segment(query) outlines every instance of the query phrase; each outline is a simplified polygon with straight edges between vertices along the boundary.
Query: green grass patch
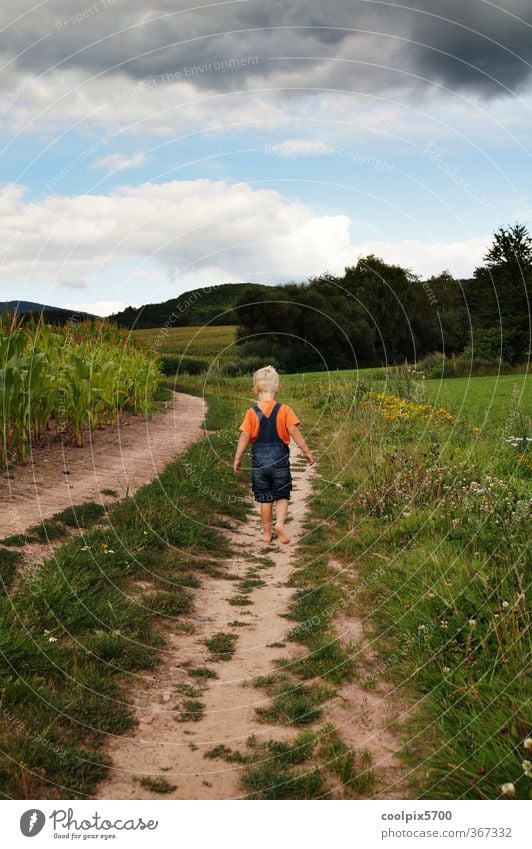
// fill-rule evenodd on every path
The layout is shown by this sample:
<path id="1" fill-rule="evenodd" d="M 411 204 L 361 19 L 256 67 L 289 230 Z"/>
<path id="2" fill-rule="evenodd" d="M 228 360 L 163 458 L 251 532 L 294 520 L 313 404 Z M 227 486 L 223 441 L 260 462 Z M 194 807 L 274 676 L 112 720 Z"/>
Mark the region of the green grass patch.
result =
<path id="1" fill-rule="evenodd" d="M 146 776 L 140 779 L 139 782 L 143 788 L 155 793 L 162 794 L 167 794 L 171 793 L 177 789 L 177 786 L 170 783 L 162 777 L 157 777 L 155 778 Z"/>
<path id="2" fill-rule="evenodd" d="M 29 533 L 37 540 L 41 542 L 48 542 L 66 536 L 67 530 L 62 523 L 52 520 L 46 520 L 29 528 Z"/>
<path id="3" fill-rule="evenodd" d="M 220 632 L 205 640 L 205 644 L 210 652 L 214 660 L 219 661 L 226 661 L 231 659 L 236 649 L 237 634 Z"/>
<path id="4" fill-rule="evenodd" d="M 93 526 L 99 522 L 105 514 L 106 510 L 104 506 L 95 502 L 87 502 L 85 503 L 67 508 L 53 515 L 51 521 L 60 522 L 69 526 L 87 529 Z"/>
<path id="5" fill-rule="evenodd" d="M 187 674 L 193 678 L 202 679 L 214 679 L 218 678 L 218 673 L 214 670 L 207 667 L 191 667 L 187 669 Z"/>
<path id="6" fill-rule="evenodd" d="M 179 711 L 177 721 L 182 722 L 199 722 L 204 716 L 205 704 L 197 699 L 185 699 L 177 709 Z"/>
<path id="7" fill-rule="evenodd" d="M 0 589 L 7 593 L 12 585 L 17 569 L 23 559 L 22 553 L 18 551 L 13 551 L 6 548 L 0 548 Z"/>

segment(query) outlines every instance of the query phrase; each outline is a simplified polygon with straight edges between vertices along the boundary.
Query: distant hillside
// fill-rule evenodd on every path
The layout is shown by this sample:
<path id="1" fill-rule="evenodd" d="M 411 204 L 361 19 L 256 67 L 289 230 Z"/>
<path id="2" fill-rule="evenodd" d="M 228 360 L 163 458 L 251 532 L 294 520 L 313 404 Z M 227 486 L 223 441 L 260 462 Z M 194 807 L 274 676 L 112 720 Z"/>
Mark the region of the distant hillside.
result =
<path id="1" fill-rule="evenodd" d="M 233 308 L 246 291 L 253 297 L 254 292 L 258 293 L 269 287 L 262 284 L 242 283 L 244 284 L 223 284 L 198 289 L 184 293 L 178 297 L 162 303 L 145 305 L 137 308 L 129 307 L 122 311 L 109 316 L 108 320 L 112 321 L 124 328 L 145 329 L 167 326 L 177 327 L 202 325 L 209 322 L 215 325 L 224 325 L 239 324 L 238 314 Z"/>
<path id="2" fill-rule="evenodd" d="M 11 315 L 17 314 L 27 319 L 31 317 L 38 318 L 42 314 L 46 323 L 52 323 L 63 324 L 71 318 L 81 319 L 97 318 L 89 313 L 56 307 L 35 302 L 16 300 L 8 301 L 0 302 L 0 314 L 4 313 L 5 309 Z"/>

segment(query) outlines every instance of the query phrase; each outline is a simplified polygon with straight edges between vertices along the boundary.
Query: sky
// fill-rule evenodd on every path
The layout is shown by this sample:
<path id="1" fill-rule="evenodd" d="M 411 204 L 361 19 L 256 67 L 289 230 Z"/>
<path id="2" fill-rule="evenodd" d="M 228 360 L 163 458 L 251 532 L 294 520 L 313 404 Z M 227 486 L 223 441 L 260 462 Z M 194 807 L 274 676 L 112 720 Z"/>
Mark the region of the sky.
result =
<path id="1" fill-rule="evenodd" d="M 531 109 L 532 5 L 529 0 L 409 0 L 403 4 L 389 0 L 230 0 L 207 2 L 192 0 L 42 0 L 0 6 L 0 300 L 24 299 L 106 315 L 128 306 L 165 301 L 193 288 L 228 282 L 273 283 L 304 280 L 325 272 L 340 274 L 370 252 L 426 278 L 446 270 L 458 277 L 470 277 L 481 262 L 495 229 L 520 221 L 532 229 Z"/>

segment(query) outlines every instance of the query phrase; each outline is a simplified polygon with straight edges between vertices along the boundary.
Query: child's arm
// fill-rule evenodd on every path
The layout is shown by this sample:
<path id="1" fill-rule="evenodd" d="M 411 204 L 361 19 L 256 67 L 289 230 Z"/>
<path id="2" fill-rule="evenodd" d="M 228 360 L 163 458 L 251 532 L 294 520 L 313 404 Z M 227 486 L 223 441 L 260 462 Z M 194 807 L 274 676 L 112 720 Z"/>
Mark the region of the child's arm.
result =
<path id="1" fill-rule="evenodd" d="M 250 441 L 250 434 L 247 432 L 242 432 L 239 439 L 236 450 L 233 467 L 236 474 L 238 474 L 241 470 L 241 459 L 247 448 Z"/>
<path id="2" fill-rule="evenodd" d="M 296 443 L 306 456 L 308 464 L 312 466 L 315 462 L 315 459 L 307 445 L 305 440 L 299 428 L 299 425 L 290 425 L 287 429 L 291 437 Z"/>

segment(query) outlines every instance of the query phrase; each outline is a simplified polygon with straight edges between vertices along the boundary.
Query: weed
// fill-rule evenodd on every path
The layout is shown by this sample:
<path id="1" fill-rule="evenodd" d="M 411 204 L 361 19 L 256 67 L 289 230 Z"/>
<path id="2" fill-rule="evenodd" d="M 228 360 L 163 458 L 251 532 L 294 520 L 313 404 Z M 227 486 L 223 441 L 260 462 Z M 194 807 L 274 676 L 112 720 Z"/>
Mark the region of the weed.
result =
<path id="1" fill-rule="evenodd" d="M 162 794 L 167 794 L 171 793 L 177 789 L 177 786 L 170 783 L 162 777 L 158 777 L 154 778 L 150 777 L 144 777 L 139 779 L 141 786 L 152 792 Z"/>
<path id="2" fill-rule="evenodd" d="M 187 674 L 192 677 L 200 679 L 213 679 L 218 678 L 217 672 L 207 667 L 192 667 L 187 669 Z"/>
<path id="3" fill-rule="evenodd" d="M 214 660 L 230 660 L 235 651 L 237 635 L 227 633 L 219 632 L 212 637 L 205 640 L 205 644 L 211 653 Z"/>
<path id="4" fill-rule="evenodd" d="M 176 720 L 180 722 L 198 722 L 203 718 L 205 705 L 204 703 L 196 699 L 185 699 L 182 704 L 176 708 L 180 712 Z"/>

